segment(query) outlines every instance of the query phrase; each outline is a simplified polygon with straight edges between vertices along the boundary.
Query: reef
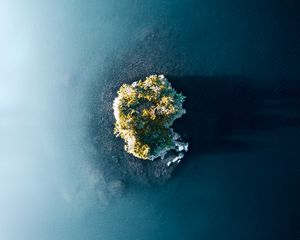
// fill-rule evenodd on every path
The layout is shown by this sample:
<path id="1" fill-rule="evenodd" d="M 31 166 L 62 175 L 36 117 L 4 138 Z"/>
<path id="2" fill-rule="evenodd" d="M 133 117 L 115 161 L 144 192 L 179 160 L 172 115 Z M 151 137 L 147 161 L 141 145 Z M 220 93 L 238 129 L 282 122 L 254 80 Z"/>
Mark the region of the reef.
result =
<path id="1" fill-rule="evenodd" d="M 178 163 L 184 156 L 183 152 L 188 150 L 188 143 L 181 140 L 181 136 L 172 129 L 173 122 L 180 117 L 187 111 L 182 107 L 186 97 L 181 93 L 179 93 L 172 87 L 170 82 L 162 75 L 150 75 L 145 80 L 141 80 L 128 84 L 123 84 L 117 92 L 118 96 L 114 99 L 113 106 L 115 121 L 114 130 L 114 134 L 124 140 L 125 144 L 124 148 L 129 153 L 138 158 L 146 160 L 154 160 L 160 157 L 168 166 L 173 163 Z"/>

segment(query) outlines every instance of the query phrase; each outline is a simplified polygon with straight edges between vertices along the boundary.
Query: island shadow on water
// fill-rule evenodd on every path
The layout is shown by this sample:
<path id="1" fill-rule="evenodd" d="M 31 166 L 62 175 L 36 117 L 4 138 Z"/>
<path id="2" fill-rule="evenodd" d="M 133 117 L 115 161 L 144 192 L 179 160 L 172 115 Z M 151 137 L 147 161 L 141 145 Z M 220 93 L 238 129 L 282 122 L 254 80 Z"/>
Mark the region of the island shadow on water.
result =
<path id="1" fill-rule="evenodd" d="M 216 77 L 190 76 L 183 77 L 169 76 L 174 86 L 188 96 L 185 105 L 187 112 L 181 119 L 177 120 L 174 126 L 177 129 L 189 140 L 190 144 L 189 154 L 208 153 L 225 153 L 247 151 L 260 146 L 253 146 L 249 140 L 254 133 L 265 131 L 269 131 L 275 128 L 280 128 L 300 126 L 300 116 L 295 116 L 296 110 L 300 107 L 299 99 L 297 93 L 300 89 L 300 84 L 296 81 L 278 81 L 268 88 L 258 87 L 251 83 L 260 81 L 236 76 Z"/>

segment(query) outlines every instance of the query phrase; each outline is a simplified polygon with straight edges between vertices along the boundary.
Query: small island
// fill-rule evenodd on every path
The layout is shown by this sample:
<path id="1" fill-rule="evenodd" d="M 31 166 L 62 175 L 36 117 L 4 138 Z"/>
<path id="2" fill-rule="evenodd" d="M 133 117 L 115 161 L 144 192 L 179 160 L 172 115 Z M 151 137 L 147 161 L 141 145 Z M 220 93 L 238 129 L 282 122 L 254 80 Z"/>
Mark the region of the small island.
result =
<path id="1" fill-rule="evenodd" d="M 168 166 L 173 163 L 178 163 L 184 156 L 183 151 L 188 151 L 188 143 L 181 141 L 180 135 L 174 131 L 171 127 L 174 121 L 182 116 L 186 112 L 183 108 L 183 103 L 185 100 L 185 96 L 174 89 L 164 75 L 150 75 L 145 80 L 141 80 L 128 84 L 123 84 L 118 91 L 118 96 L 114 99 L 113 106 L 115 121 L 114 133 L 117 137 L 121 137 L 125 142 L 125 150 L 136 157 L 145 160 L 153 160 L 157 158 L 165 159 Z"/>

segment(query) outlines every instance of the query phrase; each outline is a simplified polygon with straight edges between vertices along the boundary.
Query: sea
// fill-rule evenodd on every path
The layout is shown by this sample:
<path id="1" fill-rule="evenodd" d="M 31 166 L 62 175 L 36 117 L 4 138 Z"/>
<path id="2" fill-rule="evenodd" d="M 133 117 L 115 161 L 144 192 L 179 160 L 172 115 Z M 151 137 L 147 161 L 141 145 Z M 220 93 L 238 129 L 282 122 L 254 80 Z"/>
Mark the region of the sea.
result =
<path id="1" fill-rule="evenodd" d="M 299 18 L 297 1 L 263 0 L 93 0 L 86 1 L 73 0 L 13 0 L 2 2 L 0 12 L 1 53 L 0 66 L 0 239 L 7 240 L 235 240 L 286 240 L 299 239 L 299 206 L 300 114 L 300 75 Z M 120 84 L 142 79 L 151 74 L 164 74 L 176 89 L 186 96 L 186 114 L 175 122 L 174 127 L 189 143 L 189 151 L 168 177 L 155 179 L 151 174 L 151 162 L 144 165 L 124 153 L 122 141 L 113 137 L 112 101 Z"/>

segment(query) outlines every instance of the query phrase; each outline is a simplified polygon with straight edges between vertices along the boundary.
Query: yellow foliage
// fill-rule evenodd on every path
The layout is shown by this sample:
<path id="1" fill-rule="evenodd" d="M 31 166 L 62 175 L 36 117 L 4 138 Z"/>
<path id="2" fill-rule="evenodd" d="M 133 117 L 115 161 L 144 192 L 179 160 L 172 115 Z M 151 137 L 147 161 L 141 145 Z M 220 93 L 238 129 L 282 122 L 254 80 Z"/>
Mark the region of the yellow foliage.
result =
<path id="1" fill-rule="evenodd" d="M 123 84 L 118 91 L 118 95 L 114 102 L 113 108 L 116 121 L 115 123 L 114 134 L 121 137 L 125 142 L 125 150 L 137 157 L 143 159 L 148 159 L 156 154 L 160 149 L 173 147 L 172 137 L 169 128 L 176 118 L 180 117 L 185 111 L 182 107 L 185 98 L 182 94 L 178 94 L 171 86 L 167 79 L 162 75 L 151 75 L 144 80 L 140 80 L 131 84 Z"/>

